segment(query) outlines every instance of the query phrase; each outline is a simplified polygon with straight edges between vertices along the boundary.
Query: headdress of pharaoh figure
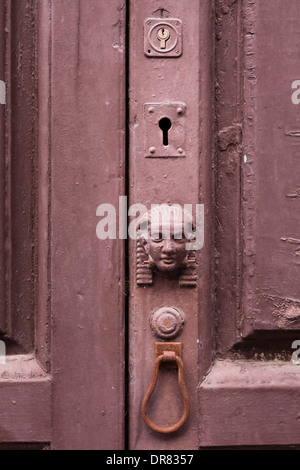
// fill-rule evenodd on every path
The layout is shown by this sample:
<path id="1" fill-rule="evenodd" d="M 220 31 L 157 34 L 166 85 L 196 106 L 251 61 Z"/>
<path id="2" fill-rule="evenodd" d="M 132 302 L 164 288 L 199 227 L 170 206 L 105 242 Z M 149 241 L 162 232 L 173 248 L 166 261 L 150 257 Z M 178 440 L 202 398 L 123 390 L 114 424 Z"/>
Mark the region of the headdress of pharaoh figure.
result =
<path id="1" fill-rule="evenodd" d="M 191 244 L 194 239 L 194 226 L 191 214 L 177 205 L 171 205 L 163 204 L 155 207 L 149 211 L 141 218 L 138 226 L 137 243 L 137 285 L 152 285 L 154 273 L 171 279 L 178 278 L 180 287 L 194 287 L 197 285 L 196 258 L 195 251 L 187 250 L 187 244 Z"/>

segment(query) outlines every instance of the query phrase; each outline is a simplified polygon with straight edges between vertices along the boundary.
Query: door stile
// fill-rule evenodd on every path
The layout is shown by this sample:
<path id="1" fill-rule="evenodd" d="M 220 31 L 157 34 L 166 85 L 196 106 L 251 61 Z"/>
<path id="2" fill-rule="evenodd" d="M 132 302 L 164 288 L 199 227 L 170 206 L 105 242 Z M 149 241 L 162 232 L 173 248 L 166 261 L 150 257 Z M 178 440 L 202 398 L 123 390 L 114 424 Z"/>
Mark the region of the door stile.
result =
<path id="1" fill-rule="evenodd" d="M 142 251 L 135 240 L 130 240 L 130 325 L 130 358 L 130 449 L 197 449 L 199 445 L 199 422 L 202 426 L 198 400 L 198 388 L 211 364 L 214 346 L 213 269 L 212 259 L 213 247 L 213 175 L 211 170 L 214 165 L 213 110 L 213 42 L 214 7 L 212 1 L 165 2 L 163 9 L 158 1 L 131 0 L 130 7 L 130 205 L 143 204 L 149 212 L 152 204 L 192 204 L 195 210 L 196 204 L 204 204 L 205 223 L 204 228 L 204 246 L 197 254 L 197 286 L 179 287 L 178 278 L 166 279 L 158 272 L 150 273 L 138 265 Z M 141 415 L 141 404 L 150 383 L 156 343 L 163 340 L 150 327 L 151 318 L 160 308 L 171 307 L 183 312 L 186 320 L 181 334 L 174 339 L 182 344 L 182 351 L 187 386 L 192 412 L 183 428 L 167 436 L 150 430 L 143 421 Z M 171 426 L 179 419 L 183 404 L 176 382 L 176 372 L 159 371 L 158 388 L 149 403 L 149 415 L 156 425 Z M 178 57 L 166 57 L 152 45 L 153 38 L 151 29 L 157 21 L 166 21 L 168 27 L 176 26 L 182 29 L 182 42 L 178 42 Z M 170 122 L 161 135 L 157 132 L 159 125 L 155 120 L 156 111 L 176 126 L 176 113 L 172 114 L 176 101 L 178 115 L 187 113 L 178 126 L 185 127 L 185 143 L 179 152 L 173 140 Z M 166 141 L 169 128 L 170 141 Z M 143 286 L 143 279 L 149 284 Z"/>
<path id="2" fill-rule="evenodd" d="M 38 133 L 37 72 L 38 13 L 36 0 L 14 1 L 6 0 L 1 3 L 1 80 L 5 81 L 5 104 L 1 105 L 1 113 L 3 118 L 0 135 L 2 152 L 1 165 L 1 181 L 0 212 L 2 220 L 1 229 L 1 267 L 5 284 L 5 295 L 1 296 L 3 308 L 0 321 L 1 338 L 6 344 L 6 356 L 1 358 L 0 371 L 0 412 L 1 416 L 0 439 L 4 448 L 9 444 L 21 449 L 20 442 L 24 448 L 40 448 L 51 443 L 51 385 L 50 376 L 40 363 L 35 348 L 38 332 L 37 323 L 42 324 L 45 319 L 43 311 L 39 311 L 37 306 L 38 260 L 37 246 L 38 200 L 38 170 L 37 137 Z"/>

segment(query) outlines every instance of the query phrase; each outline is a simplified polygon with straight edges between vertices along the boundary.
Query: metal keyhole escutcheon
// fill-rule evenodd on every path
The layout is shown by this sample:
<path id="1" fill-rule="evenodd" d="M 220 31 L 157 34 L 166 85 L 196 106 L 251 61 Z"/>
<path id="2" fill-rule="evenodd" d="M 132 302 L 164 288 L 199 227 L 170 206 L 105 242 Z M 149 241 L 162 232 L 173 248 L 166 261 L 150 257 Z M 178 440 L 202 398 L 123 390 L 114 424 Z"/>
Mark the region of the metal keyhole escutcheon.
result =
<path id="1" fill-rule="evenodd" d="M 159 126 L 162 131 L 163 135 L 163 144 L 165 147 L 169 145 L 169 130 L 171 129 L 172 125 L 172 123 L 170 119 L 166 117 L 163 117 L 159 122 Z"/>

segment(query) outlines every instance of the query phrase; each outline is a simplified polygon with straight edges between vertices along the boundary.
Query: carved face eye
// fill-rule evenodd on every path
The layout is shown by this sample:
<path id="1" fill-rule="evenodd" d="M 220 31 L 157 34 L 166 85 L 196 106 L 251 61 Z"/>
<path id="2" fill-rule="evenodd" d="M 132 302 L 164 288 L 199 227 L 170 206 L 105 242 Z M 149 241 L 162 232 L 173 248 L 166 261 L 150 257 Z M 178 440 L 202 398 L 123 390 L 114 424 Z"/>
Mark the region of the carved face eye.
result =
<path id="1" fill-rule="evenodd" d="M 155 242 L 161 242 L 164 238 L 165 240 L 164 234 L 160 232 L 156 232 L 156 233 L 151 234 L 151 240 L 153 240 Z"/>

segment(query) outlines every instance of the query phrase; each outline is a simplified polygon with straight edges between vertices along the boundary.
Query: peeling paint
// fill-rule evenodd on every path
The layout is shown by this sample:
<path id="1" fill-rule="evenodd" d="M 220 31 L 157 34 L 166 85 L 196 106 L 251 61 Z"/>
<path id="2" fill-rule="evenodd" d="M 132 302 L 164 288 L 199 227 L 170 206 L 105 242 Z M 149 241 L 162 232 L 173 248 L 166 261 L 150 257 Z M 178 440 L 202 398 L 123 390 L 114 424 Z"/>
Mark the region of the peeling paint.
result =
<path id="1" fill-rule="evenodd" d="M 287 328 L 291 326 L 291 324 L 295 323 L 300 321 L 300 304 L 296 302 L 295 303 L 291 301 L 287 301 L 275 306 L 278 308 L 273 313 L 273 317 L 276 324 L 281 328 Z"/>
<path id="2" fill-rule="evenodd" d="M 227 150 L 230 145 L 237 145 L 241 143 L 242 139 L 242 128 L 240 124 L 236 123 L 231 126 L 223 128 L 219 133 L 218 136 L 218 145 L 220 150 L 225 151 Z"/>
<path id="3" fill-rule="evenodd" d="M 300 188 L 298 189 L 293 192 L 286 195 L 287 198 L 299 198 L 300 196 Z"/>
<path id="4" fill-rule="evenodd" d="M 286 243 L 295 244 L 299 245 L 300 244 L 300 240 L 299 239 L 289 238 L 281 238 L 281 241 Z"/>
<path id="5" fill-rule="evenodd" d="M 289 131 L 288 133 L 287 131 L 285 135 L 291 137 L 300 137 L 300 131 Z"/>

